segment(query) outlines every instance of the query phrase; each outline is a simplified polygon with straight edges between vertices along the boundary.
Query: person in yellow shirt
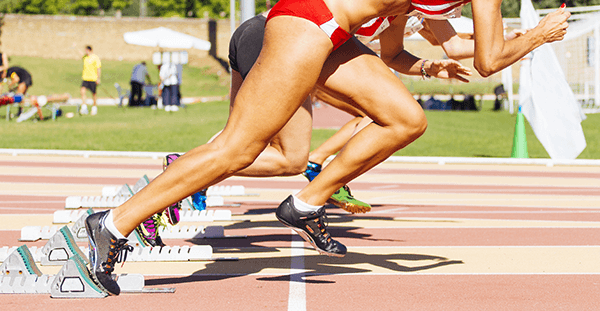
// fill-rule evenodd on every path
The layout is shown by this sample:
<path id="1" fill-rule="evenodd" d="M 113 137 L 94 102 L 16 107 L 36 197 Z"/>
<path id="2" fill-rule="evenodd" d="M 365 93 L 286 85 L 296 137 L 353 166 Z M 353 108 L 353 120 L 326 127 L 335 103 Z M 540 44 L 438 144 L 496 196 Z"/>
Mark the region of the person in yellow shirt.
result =
<path id="1" fill-rule="evenodd" d="M 96 87 L 100 84 L 101 68 L 101 62 L 98 56 L 92 53 L 92 46 L 86 46 L 85 50 L 85 54 L 83 57 L 83 68 L 81 89 L 80 89 L 82 101 L 82 105 L 80 110 L 80 114 L 87 114 L 88 112 L 86 102 L 86 89 L 90 90 L 92 94 L 93 98 L 93 105 L 91 111 L 91 115 L 97 115 L 97 102 Z"/>

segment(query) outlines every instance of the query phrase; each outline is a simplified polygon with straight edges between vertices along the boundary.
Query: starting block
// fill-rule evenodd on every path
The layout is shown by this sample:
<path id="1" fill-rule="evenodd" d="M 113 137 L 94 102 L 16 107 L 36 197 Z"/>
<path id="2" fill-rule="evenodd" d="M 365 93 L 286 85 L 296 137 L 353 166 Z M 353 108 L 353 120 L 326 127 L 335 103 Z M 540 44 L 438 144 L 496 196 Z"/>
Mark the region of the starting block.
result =
<path id="1" fill-rule="evenodd" d="M 64 226 L 53 236 L 49 240 L 42 249 L 41 265 L 64 265 L 71 258 L 77 254 L 87 265 L 88 261 L 87 258 L 80 248 L 76 243 L 71 231 L 67 226 Z"/>
<path id="2" fill-rule="evenodd" d="M 5 259 L 0 267 L 0 275 L 4 276 L 23 275 L 30 275 L 41 276 L 42 273 L 37 266 L 33 257 L 29 249 L 26 245 L 22 245 L 14 251 Z"/>
<path id="3" fill-rule="evenodd" d="M 106 196 L 70 196 L 66 198 L 65 205 L 65 209 L 93 208 L 114 208 L 119 206 L 126 202 L 132 195 L 127 195 L 125 196 L 116 196 L 112 197 Z"/>
<path id="4" fill-rule="evenodd" d="M 225 221 L 232 221 L 232 214 L 230 210 L 201 210 L 203 211 L 195 210 L 181 210 L 180 217 L 181 221 L 190 222 L 202 222 Z"/>
<path id="5" fill-rule="evenodd" d="M 5 247 L 0 247 L 0 262 L 2 262 L 6 261 L 9 256 L 16 252 L 19 247 L 13 246 L 14 247 L 3 246 Z M 34 246 L 30 248 L 28 248 L 28 249 L 32 258 L 34 262 L 40 262 L 41 260 L 42 255 L 41 248 L 36 247 L 38 246 Z"/>
<path id="6" fill-rule="evenodd" d="M 132 188 L 132 193 L 130 194 L 134 194 L 138 192 L 142 189 L 149 184 L 149 180 L 147 176 L 148 175 L 145 175 L 137 181 Z"/>
<path id="7" fill-rule="evenodd" d="M 215 238 L 225 238 L 223 226 L 209 226 L 205 227 L 201 226 L 180 226 L 176 225 L 168 228 L 163 227 L 159 229 L 159 234 L 161 238 L 168 239 L 192 239 Z"/>
<path id="8" fill-rule="evenodd" d="M 50 293 L 52 298 L 103 298 L 109 295 L 108 293 L 94 282 L 91 277 L 88 269 L 82 258 L 78 256 L 72 256 L 65 264 L 56 276 L 52 284 L 51 283 Z"/>
<path id="9" fill-rule="evenodd" d="M 134 251 L 128 255 L 127 259 L 136 262 L 161 261 L 189 261 L 212 260 L 213 252 L 211 245 L 194 245 L 192 246 L 181 246 L 149 247 L 134 247 Z"/>
<path id="10" fill-rule="evenodd" d="M 56 224 L 67 224 L 72 222 L 74 223 L 78 221 L 84 214 L 90 215 L 94 213 L 95 212 L 91 209 L 87 209 L 89 210 L 59 210 L 54 212 L 53 215 L 53 223 Z"/>
<path id="11" fill-rule="evenodd" d="M 87 240 L 87 233 L 85 225 L 85 222 L 88 216 L 92 215 L 95 212 L 91 209 L 89 209 L 84 213 L 83 213 L 70 229 L 70 230 L 74 237 L 76 241 L 82 241 Z"/>
<path id="12" fill-rule="evenodd" d="M 209 196 L 245 196 L 245 187 L 240 185 L 238 186 L 212 186 L 207 189 L 207 191 L 206 195 Z"/>
<path id="13" fill-rule="evenodd" d="M 5 259 L 0 267 L 0 293 L 48 293 L 53 277 L 47 275 L 43 275 L 35 263 L 30 251 L 26 245 L 22 245 L 16 249 Z"/>

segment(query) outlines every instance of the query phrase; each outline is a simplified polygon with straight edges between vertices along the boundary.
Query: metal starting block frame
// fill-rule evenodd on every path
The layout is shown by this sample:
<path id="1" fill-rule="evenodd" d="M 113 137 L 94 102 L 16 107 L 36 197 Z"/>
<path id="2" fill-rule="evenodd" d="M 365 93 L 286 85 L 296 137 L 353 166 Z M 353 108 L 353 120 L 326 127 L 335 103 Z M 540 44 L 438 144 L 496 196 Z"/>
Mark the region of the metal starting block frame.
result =
<path id="1" fill-rule="evenodd" d="M 43 275 L 33 260 L 27 245 L 22 245 L 9 255 L 0 267 L 0 294 L 30 293 L 49 294 L 54 298 L 104 298 L 109 294 L 94 281 L 84 259 L 79 254 L 74 254 L 63 266 L 57 275 Z M 144 288 L 145 282 L 143 275 L 139 274 L 122 274 L 114 276 L 120 288 L 122 293 L 149 293 L 154 292 L 173 293 L 176 288 Z"/>
<path id="2" fill-rule="evenodd" d="M 218 238 L 229 238 L 224 233 L 224 226 L 180 226 L 176 226 L 164 227 L 160 229 L 159 233 L 162 239 L 195 239 Z M 52 226 L 26 226 L 21 229 L 21 237 L 18 241 L 26 241 L 31 242 L 41 240 L 48 240 L 60 230 L 60 226 L 54 225 Z M 82 233 L 79 231 L 79 236 L 72 232 L 74 225 L 70 230 L 74 237 L 80 241 L 79 237 Z"/>
<path id="3" fill-rule="evenodd" d="M 53 236 L 48 241 L 41 250 L 41 265 L 64 265 L 71 258 L 76 255 L 80 257 L 86 265 L 88 263 L 88 259 L 81 249 L 76 243 L 75 239 L 71 233 L 70 229 L 66 226 L 64 226 Z"/>

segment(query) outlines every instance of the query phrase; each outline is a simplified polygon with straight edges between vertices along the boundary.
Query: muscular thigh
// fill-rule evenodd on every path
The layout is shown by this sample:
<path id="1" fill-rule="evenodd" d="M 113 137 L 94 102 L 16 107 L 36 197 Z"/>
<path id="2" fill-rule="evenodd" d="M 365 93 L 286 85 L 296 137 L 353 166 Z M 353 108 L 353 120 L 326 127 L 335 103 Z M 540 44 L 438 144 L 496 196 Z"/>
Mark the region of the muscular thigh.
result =
<path id="1" fill-rule="evenodd" d="M 266 144 L 288 121 L 306 98 L 314 86 L 321 70 L 323 64 L 333 47 L 329 39 L 320 28 L 313 23 L 301 18 L 286 16 L 272 18 L 267 24 L 263 46 L 259 57 L 239 89 L 227 124 L 223 132 L 219 137 L 228 138 L 237 138 L 231 143 L 246 144 L 250 141 Z"/>
<path id="2" fill-rule="evenodd" d="M 422 112 L 421 108 L 406 88 L 377 55 L 357 40 L 352 39 L 331 54 L 325 64 L 319 80 L 319 86 L 332 95 L 347 102 L 362 111 L 379 125 L 391 125 Z"/>

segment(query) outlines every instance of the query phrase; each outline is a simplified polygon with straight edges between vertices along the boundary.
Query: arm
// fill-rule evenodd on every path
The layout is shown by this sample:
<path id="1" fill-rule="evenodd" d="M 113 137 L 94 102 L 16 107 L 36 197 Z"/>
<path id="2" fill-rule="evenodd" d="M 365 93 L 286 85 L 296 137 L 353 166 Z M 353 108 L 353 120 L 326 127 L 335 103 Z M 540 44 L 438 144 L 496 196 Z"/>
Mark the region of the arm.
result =
<path id="1" fill-rule="evenodd" d="M 98 78 L 96 82 L 99 86 L 101 79 L 101 69 L 99 66 L 97 70 Z"/>
<path id="2" fill-rule="evenodd" d="M 536 48 L 545 43 L 562 40 L 565 36 L 568 25 L 567 20 L 570 15 L 570 13 L 561 8 L 543 18 L 536 27 L 521 36 L 509 41 L 505 41 L 503 31 L 502 15 L 500 10 L 501 0 L 473 0 L 472 4 L 475 32 L 475 45 L 474 66 L 481 75 L 485 77 L 499 71 L 517 61 Z"/>
<path id="3" fill-rule="evenodd" d="M 426 72 L 433 77 L 442 78 L 455 78 L 464 82 L 469 82 L 462 75 L 471 75 L 470 69 L 453 60 L 437 60 L 429 61 L 423 60 L 411 54 L 404 49 L 403 41 L 404 39 L 404 29 L 407 18 L 403 16 L 399 16 L 392 21 L 389 28 L 382 32 L 379 37 L 381 46 L 381 58 L 388 66 L 401 73 L 409 75 L 421 75 L 421 66 L 423 66 Z"/>
<path id="4" fill-rule="evenodd" d="M 3 52 L 2 57 L 2 61 L 3 65 L 1 66 L 0 67 L 0 71 L 2 71 L 6 70 L 10 67 L 9 64 L 8 57 L 5 52 L 4 54 Z"/>
<path id="5" fill-rule="evenodd" d="M 456 60 L 474 57 L 474 40 L 465 38 L 456 33 L 453 27 L 448 20 L 424 20 L 424 28 L 419 33 L 433 45 L 440 45 L 448 57 Z"/>

